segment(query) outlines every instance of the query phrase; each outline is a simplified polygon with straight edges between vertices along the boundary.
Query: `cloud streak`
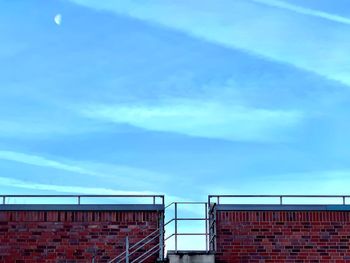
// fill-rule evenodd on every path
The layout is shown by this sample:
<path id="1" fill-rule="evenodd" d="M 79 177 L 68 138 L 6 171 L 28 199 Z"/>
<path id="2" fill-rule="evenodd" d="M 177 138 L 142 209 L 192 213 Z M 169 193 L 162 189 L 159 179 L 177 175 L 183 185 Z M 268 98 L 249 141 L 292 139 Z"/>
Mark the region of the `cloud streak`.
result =
<path id="1" fill-rule="evenodd" d="M 268 141 L 283 140 L 287 138 L 280 134 L 282 133 L 286 134 L 291 129 L 295 128 L 303 119 L 303 113 L 296 110 L 275 110 L 223 105 L 216 102 L 190 101 L 173 101 L 152 106 L 148 105 L 136 105 L 118 106 L 110 105 L 92 106 L 82 112 L 85 116 L 111 122 L 121 123 L 125 123 L 149 130 L 168 132 L 173 132 L 193 136 L 231 140 L 256 141 Z"/>
<path id="2" fill-rule="evenodd" d="M 348 74 L 350 66 L 347 56 L 350 36 L 341 26 L 350 25 L 350 19 L 344 17 L 275 0 L 229 1 L 220 1 L 220 5 L 214 1 L 191 1 L 191 5 L 182 1 L 170 4 L 163 1 L 151 0 L 143 2 L 133 1 L 127 1 L 117 5 L 113 2 L 92 0 L 88 1 L 71 0 L 75 3 L 101 10 L 106 10 L 114 12 L 118 15 L 124 15 L 185 33 L 195 38 L 225 47 L 243 51 L 272 61 L 285 63 L 309 72 L 313 72 L 328 78 L 350 85 Z M 319 23 L 319 27 L 314 25 Z"/>
<path id="3" fill-rule="evenodd" d="M 311 16 L 328 20 L 334 22 L 350 25 L 350 19 L 345 17 L 317 10 L 306 8 L 281 1 L 275 0 L 251 0 L 254 2 L 262 4 L 269 6 L 283 9 L 295 12 L 299 14 L 301 14 Z"/>
<path id="4" fill-rule="evenodd" d="M 13 187 L 25 189 L 45 191 L 52 191 L 66 193 L 89 194 L 101 194 L 101 193 L 109 195 L 142 195 L 155 194 L 154 192 L 146 191 L 127 191 L 117 190 L 106 188 L 92 187 L 70 186 L 64 185 L 44 184 L 27 181 L 15 179 L 4 177 L 0 177 L 0 185 L 8 187 Z"/>
<path id="5" fill-rule="evenodd" d="M 124 185 L 136 185 L 135 182 L 131 182 L 130 179 L 137 181 L 137 185 L 140 186 L 154 182 L 163 183 L 168 180 L 168 176 L 154 172 L 142 169 L 126 166 L 121 166 L 113 164 L 109 164 L 84 162 L 83 163 L 71 162 L 67 163 L 50 159 L 40 156 L 34 155 L 11 151 L 0 151 L 0 160 L 4 160 L 17 162 L 35 166 L 52 168 L 55 169 L 68 172 L 95 177 L 98 177 L 102 179 L 110 179 L 117 180 L 120 184 L 124 183 Z"/>
<path id="6" fill-rule="evenodd" d="M 0 186 L 5 187 L 16 188 L 30 190 L 34 190 L 39 195 L 38 191 L 43 191 L 74 194 L 98 195 L 102 194 L 107 195 L 165 195 L 165 193 L 161 191 L 157 192 L 144 190 L 144 191 L 118 190 L 112 188 L 92 187 L 87 187 L 71 185 L 61 185 L 49 184 L 37 183 L 32 181 L 26 180 L 22 180 L 5 177 L 0 177 Z M 166 203 L 170 203 L 176 201 L 191 201 L 190 199 L 175 195 L 167 194 L 166 197 Z M 141 203 L 145 201 L 145 198 L 136 198 L 128 200 L 135 201 Z M 40 202 L 39 198 L 38 200 L 30 200 L 30 203 Z M 50 200 L 45 199 L 45 203 Z M 59 203 L 62 203 L 62 199 L 60 199 Z M 123 198 L 123 203 L 127 202 Z M 52 202 L 56 202 L 53 199 Z M 152 202 L 151 198 L 149 201 Z"/>

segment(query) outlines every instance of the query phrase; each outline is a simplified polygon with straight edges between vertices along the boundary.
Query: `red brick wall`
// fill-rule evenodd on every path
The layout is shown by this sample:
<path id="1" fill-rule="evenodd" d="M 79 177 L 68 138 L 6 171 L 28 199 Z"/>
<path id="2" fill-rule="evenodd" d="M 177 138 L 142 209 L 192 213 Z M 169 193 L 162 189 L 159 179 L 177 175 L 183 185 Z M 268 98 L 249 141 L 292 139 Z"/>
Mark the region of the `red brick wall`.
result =
<path id="1" fill-rule="evenodd" d="M 0 262 L 36 263 L 41 262 L 91 262 L 93 253 L 91 251 L 94 247 L 98 248 L 95 262 L 106 262 L 121 253 L 125 250 L 125 238 L 128 234 L 131 246 L 132 245 L 158 228 L 158 212 L 147 211 L 143 212 L 102 211 L 100 212 L 77 211 L 73 212 L 65 211 L 0 211 Z M 155 262 L 157 255 L 144 262 Z M 151 244 L 154 245 L 158 243 L 157 237 Z"/>
<path id="2" fill-rule="evenodd" d="M 350 212 L 324 211 L 315 212 L 309 211 L 217 211 L 217 263 L 249 262 L 350 262 Z"/>

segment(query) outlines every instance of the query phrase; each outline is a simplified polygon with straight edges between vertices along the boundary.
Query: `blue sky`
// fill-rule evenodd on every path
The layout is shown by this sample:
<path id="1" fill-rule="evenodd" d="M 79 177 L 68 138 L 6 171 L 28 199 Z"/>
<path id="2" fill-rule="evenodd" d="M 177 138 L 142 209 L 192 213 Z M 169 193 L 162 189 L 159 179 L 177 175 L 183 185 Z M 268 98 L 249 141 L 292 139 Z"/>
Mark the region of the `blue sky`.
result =
<path id="1" fill-rule="evenodd" d="M 350 89 L 350 59 L 350 7 L 346 0 L 282 0 L 159 1 L 153 0 L 111 1 L 87 0 L 57 1 L 35 0 L 0 0 L 0 188 L 2 194 L 59 193 L 117 194 L 122 193 L 165 193 L 170 199 L 205 200 L 206 194 L 347 194 L 350 181 L 349 143 Z M 56 14 L 62 14 L 62 22 L 59 26 L 53 22 Z"/>

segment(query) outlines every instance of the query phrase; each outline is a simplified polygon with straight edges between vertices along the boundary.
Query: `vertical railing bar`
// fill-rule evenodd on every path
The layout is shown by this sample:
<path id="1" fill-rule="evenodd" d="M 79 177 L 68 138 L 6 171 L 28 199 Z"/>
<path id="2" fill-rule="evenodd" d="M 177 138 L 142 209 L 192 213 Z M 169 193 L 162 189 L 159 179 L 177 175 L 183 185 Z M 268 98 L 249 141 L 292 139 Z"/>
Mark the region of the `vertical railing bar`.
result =
<path id="1" fill-rule="evenodd" d="M 213 214 L 213 222 L 214 220 L 213 229 L 213 236 L 214 238 L 213 243 L 213 247 L 214 251 L 217 251 L 216 234 L 217 236 L 216 221 L 216 212 L 214 209 Z"/>
<path id="2" fill-rule="evenodd" d="M 126 238 L 126 251 L 125 262 L 128 263 L 129 263 L 129 240 L 127 235 Z"/>
<path id="3" fill-rule="evenodd" d="M 177 205 L 178 205 L 176 201 L 175 204 L 175 225 L 174 223 L 175 227 L 175 253 L 177 253 Z"/>
<path id="4" fill-rule="evenodd" d="M 79 206 L 81 202 L 79 201 L 81 201 L 80 198 L 82 197 L 78 196 L 77 195 L 78 200 L 78 204 Z"/>
<path id="5" fill-rule="evenodd" d="M 159 256 L 160 260 L 164 261 L 164 250 L 165 246 L 164 241 L 164 212 L 160 212 L 160 216 L 159 237 L 159 245 L 160 243 L 159 252 Z"/>
<path id="6" fill-rule="evenodd" d="M 280 205 L 283 205 L 283 196 L 280 196 Z"/>
<path id="7" fill-rule="evenodd" d="M 206 240 L 206 252 L 208 252 L 208 231 L 209 233 L 208 228 L 208 208 L 207 203 L 204 204 L 205 208 L 205 232 L 206 236 L 205 234 Z"/>
<path id="8" fill-rule="evenodd" d="M 156 203 L 156 198 L 157 197 L 153 196 L 153 205 L 157 204 Z"/>
<path id="9" fill-rule="evenodd" d="M 5 201 L 6 197 L 7 196 L 3 196 L 3 205 L 7 204 L 6 203 Z"/>
<path id="10" fill-rule="evenodd" d="M 345 196 L 342 197 L 343 201 L 343 205 L 347 204 L 346 203 Z"/>

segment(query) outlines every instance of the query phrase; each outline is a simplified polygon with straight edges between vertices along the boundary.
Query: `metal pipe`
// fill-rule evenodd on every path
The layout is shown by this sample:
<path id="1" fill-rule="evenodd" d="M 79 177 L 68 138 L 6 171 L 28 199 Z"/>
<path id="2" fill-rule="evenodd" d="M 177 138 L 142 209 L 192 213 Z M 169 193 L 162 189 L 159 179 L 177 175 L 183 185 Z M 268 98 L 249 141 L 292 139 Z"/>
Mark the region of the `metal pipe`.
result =
<path id="1" fill-rule="evenodd" d="M 156 198 L 161 198 L 162 202 L 162 205 L 164 205 L 164 195 L 0 195 L 0 198 L 2 198 L 2 204 L 3 204 L 7 203 L 5 202 L 6 198 L 76 198 L 78 202 L 78 204 L 81 204 L 80 199 L 84 197 L 85 198 L 152 198 L 152 199 L 154 206 L 157 202 L 156 203 Z"/>
<path id="2" fill-rule="evenodd" d="M 132 251 L 131 252 L 132 248 L 133 247 L 129 247 L 129 257 L 136 253 L 138 251 L 143 248 L 148 244 L 154 240 L 159 237 L 159 232 L 157 235 L 151 238 L 147 241 L 142 244 L 142 245 Z M 143 241 L 145 240 L 144 238 Z"/>
<path id="3" fill-rule="evenodd" d="M 163 261 L 164 259 L 164 254 L 165 244 L 164 235 L 165 231 L 164 226 L 164 213 L 162 212 L 160 212 L 159 229 L 159 259 Z"/>
<path id="4" fill-rule="evenodd" d="M 206 252 L 208 252 L 208 231 L 209 233 L 208 228 L 208 209 L 207 204 L 203 205 L 205 206 L 205 225 L 206 241 Z"/>
<path id="5" fill-rule="evenodd" d="M 126 241 L 126 251 L 125 262 L 128 263 L 129 263 L 129 240 L 127 235 L 126 239 L 125 243 Z"/>
<path id="6" fill-rule="evenodd" d="M 135 259 L 130 262 L 131 263 L 140 263 L 142 262 L 157 252 L 158 252 L 159 248 L 159 244 L 156 244 L 156 245 L 152 247 L 152 248 L 145 252 Z M 152 251 L 156 248 L 158 248 L 158 249 L 154 251 Z M 141 260 L 142 257 L 146 257 L 144 258 Z"/>
<path id="7" fill-rule="evenodd" d="M 293 198 L 300 197 L 305 197 L 310 198 L 308 197 L 315 198 L 335 198 L 346 197 L 350 197 L 350 195 L 282 195 L 284 197 L 295 197 Z M 248 197 L 280 197 L 281 195 L 212 195 L 209 197 L 232 197 L 230 198 L 239 197 L 243 197 L 241 198 Z"/>
<path id="8" fill-rule="evenodd" d="M 147 236 L 133 245 L 129 247 L 129 249 L 133 249 L 134 248 L 143 242 L 144 242 L 144 240 L 149 238 L 155 234 L 160 230 L 158 229 L 157 229 L 151 233 Z"/>
<path id="9" fill-rule="evenodd" d="M 279 203 L 280 205 L 284 205 L 284 203 L 283 199 L 286 198 L 341 198 L 342 200 L 342 204 L 346 206 L 346 199 L 350 197 L 350 195 L 209 195 L 208 198 L 208 202 L 209 206 L 212 198 L 216 198 L 217 202 L 218 205 L 220 201 L 220 198 L 279 198 Z"/>
<path id="10" fill-rule="evenodd" d="M 177 253 L 177 234 L 178 236 L 177 231 L 177 204 L 175 201 L 175 253 Z"/>
<path id="11" fill-rule="evenodd" d="M 13 197 L 32 197 L 30 198 L 39 197 L 37 198 L 44 197 L 79 197 L 77 196 L 86 197 L 136 197 L 134 198 L 141 197 L 154 197 L 161 198 L 165 196 L 163 195 L 0 195 L 0 196 Z"/>

